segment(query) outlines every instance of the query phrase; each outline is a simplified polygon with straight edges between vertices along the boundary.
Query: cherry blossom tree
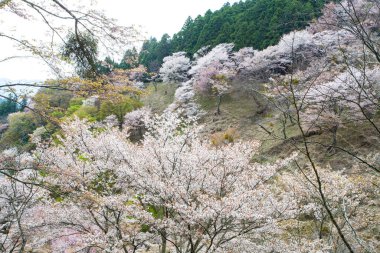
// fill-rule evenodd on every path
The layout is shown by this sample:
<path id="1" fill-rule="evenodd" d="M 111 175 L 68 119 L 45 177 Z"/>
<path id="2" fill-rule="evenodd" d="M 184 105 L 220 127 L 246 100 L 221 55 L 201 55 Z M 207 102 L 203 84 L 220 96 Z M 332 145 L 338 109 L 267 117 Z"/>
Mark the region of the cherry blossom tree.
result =
<path id="1" fill-rule="evenodd" d="M 39 176 L 34 169 L 35 163 L 34 159 L 28 154 L 20 154 L 16 148 L 3 151 L 0 155 L 0 248 L 1 252 L 9 253 L 16 252 L 25 252 L 30 249 L 30 241 L 32 237 L 32 220 L 28 220 L 28 214 L 33 207 L 37 204 L 38 200 L 42 195 L 41 190 L 35 180 Z"/>
<path id="2" fill-rule="evenodd" d="M 143 143 L 147 148 L 138 150 L 130 161 L 141 171 L 127 175 L 133 179 L 134 187 L 141 196 L 142 202 L 153 207 L 160 217 L 154 227 L 163 238 L 180 252 L 213 252 L 221 249 L 232 239 L 240 235 L 246 234 L 261 236 L 255 232 L 261 229 L 269 229 L 276 224 L 265 222 L 262 217 L 271 217 L 276 220 L 278 213 L 283 218 L 290 214 L 291 208 L 284 202 L 269 193 L 267 181 L 277 173 L 278 169 L 287 164 L 287 160 L 271 165 L 250 164 L 250 156 L 257 147 L 257 143 L 237 143 L 218 149 L 211 148 L 209 143 L 201 141 L 197 136 L 197 131 L 193 129 L 182 128 L 185 122 L 171 115 L 165 115 L 150 124 Z M 146 157 L 141 165 L 137 166 L 137 157 Z M 145 168 L 147 174 L 151 175 L 149 181 L 140 168 Z M 182 134 L 176 134 L 179 128 Z"/>
<path id="3" fill-rule="evenodd" d="M 295 67 L 297 64 L 301 67 L 307 64 L 311 57 L 315 57 L 321 54 L 320 49 L 318 44 L 318 40 L 314 39 L 312 34 L 306 30 L 299 31 L 294 31 L 284 35 L 278 44 L 260 51 L 256 51 L 249 48 L 242 49 L 235 53 L 236 62 L 238 66 L 238 70 L 253 73 L 257 76 L 256 78 L 265 82 L 271 77 L 278 75 L 284 75 L 289 73 L 291 66 Z"/>
<path id="4" fill-rule="evenodd" d="M 142 139 L 147 129 L 145 121 L 146 122 L 147 122 L 149 118 L 153 115 L 151 110 L 149 108 L 143 107 L 143 108 L 135 110 L 131 112 L 126 114 L 124 118 L 124 123 L 123 128 L 125 128 L 129 134 L 129 138 L 133 141 L 138 141 Z"/>
<path id="5" fill-rule="evenodd" d="M 191 67 L 190 63 L 190 59 L 187 57 L 185 52 L 177 52 L 170 56 L 166 57 L 163 59 L 163 63 L 159 71 L 160 75 L 162 78 L 164 82 L 183 82 L 188 80 L 188 71 Z"/>
<path id="6" fill-rule="evenodd" d="M 174 99 L 173 103 L 169 105 L 166 111 L 171 112 L 180 112 L 187 116 L 193 117 L 195 116 L 199 116 L 203 113 L 198 104 L 196 103 L 195 98 L 195 92 L 193 84 L 193 79 L 190 79 L 189 81 L 181 83 L 177 89 L 176 90 L 174 95 Z"/>
<path id="7" fill-rule="evenodd" d="M 233 44 L 220 44 L 214 48 L 209 52 L 202 57 L 199 57 L 196 61 L 194 65 L 189 72 L 193 77 L 192 81 L 196 91 L 205 94 L 211 94 L 216 96 L 218 100 L 217 105 L 217 114 L 220 115 L 220 106 L 222 99 L 223 95 L 227 94 L 231 88 L 229 80 L 236 72 L 236 68 L 235 63 L 232 56 Z"/>
<path id="8" fill-rule="evenodd" d="M 380 21 L 379 17 L 380 11 L 380 2 L 377 0 L 369 1 L 371 0 L 345 0 L 334 5 L 330 5 L 324 10 L 325 15 L 323 15 L 318 22 L 330 28 L 333 27 L 346 30 L 350 33 L 366 47 L 377 61 L 380 62 L 380 46 L 378 38 L 378 30 L 380 26 Z"/>
<path id="9" fill-rule="evenodd" d="M 304 98 L 305 108 L 303 119 L 306 127 L 312 129 L 317 127 L 330 129 L 333 134 L 333 142 L 330 147 L 334 148 L 336 144 L 336 133 L 340 124 L 349 121 L 359 122 L 365 120 L 371 123 L 374 128 L 378 130 L 376 123 L 371 119 L 379 108 L 379 103 L 378 94 L 376 90 L 376 84 L 379 79 L 378 74 L 378 69 L 370 69 L 363 72 L 358 69 L 350 68 L 348 70 L 340 74 L 332 81 L 318 85 L 313 85 L 307 93 L 303 93 Z"/>
<path id="10" fill-rule="evenodd" d="M 121 130 L 117 127 L 102 125 L 75 120 L 62 125 L 62 136 L 56 144 L 40 143 L 35 155 L 19 155 L 15 149 L 2 153 L 1 173 L 17 168 L 18 177 L 0 178 L 1 191 L 0 214 L 7 218 L 8 225 L 13 217 L 12 229 L 2 238 L 4 247 L 48 248 L 52 251 L 135 252 L 142 250 L 188 252 L 327 252 L 336 245 L 323 235 L 325 227 L 331 224 L 330 211 L 350 244 L 356 251 L 377 249 L 376 240 L 357 230 L 363 223 L 366 208 L 361 207 L 362 201 L 375 201 L 372 184 L 364 179 L 356 181 L 339 172 L 318 168 L 323 188 L 323 199 L 313 169 L 303 169 L 301 174 L 288 169 L 289 162 L 295 160 L 295 154 L 272 164 L 251 163 L 251 158 L 259 146 L 258 142 L 240 142 L 214 147 L 199 136 L 200 129 L 191 118 L 184 119 L 169 113 L 149 119 L 136 112 L 126 116 L 129 126 L 144 124 L 147 132 L 138 144 L 128 140 L 128 128 Z M 316 224 L 316 233 L 323 236 L 296 236 L 289 225 L 299 221 L 303 215 L 309 215 Z M 17 195 L 26 201 L 8 202 L 16 189 Z M 11 246 L 15 238 L 22 238 L 16 246 Z M 336 239 L 336 232 L 330 231 L 331 238 Z M 21 208 L 11 209 L 16 203 Z"/>
<path id="11" fill-rule="evenodd" d="M 125 140 L 126 132 L 121 132 L 115 128 L 97 134 L 89 129 L 89 125 L 78 121 L 62 126 L 66 139 L 61 139 L 62 145 L 55 147 L 51 147 L 45 151 L 42 146 L 37 152 L 41 162 L 46 168 L 45 184 L 56 190 L 53 195 L 46 196 L 47 202 L 44 209 L 39 209 L 35 211 L 41 213 L 35 221 L 40 224 L 44 224 L 43 228 L 47 238 L 54 244 L 56 238 L 65 241 L 72 241 L 71 245 L 59 242 L 65 248 L 60 250 L 90 250 L 110 252 L 134 252 L 140 248 L 149 247 L 144 243 L 154 237 L 147 228 L 152 220 L 152 216 L 141 205 L 129 186 L 129 179 L 121 177 L 121 172 L 126 165 L 122 153 L 117 153 L 117 149 L 132 145 Z M 71 235 L 75 235 L 75 241 L 71 240 Z"/>
<path id="12" fill-rule="evenodd" d="M 188 127 L 192 119 L 184 120 L 172 114 L 166 114 L 146 122 L 147 132 L 140 144 L 133 144 L 126 139 L 126 132 L 113 128 L 97 131 L 89 124 L 78 121 L 62 126 L 65 138 L 61 139 L 61 145 L 38 149 L 38 156 L 46 171 L 47 175 L 44 179 L 47 184 L 56 188 L 58 193 L 55 204 L 45 211 L 41 223 L 49 224 L 49 230 L 62 234 L 68 233 L 77 235 L 77 240 L 72 247 L 76 249 L 82 248 L 107 249 L 113 252 L 129 252 L 130 249 L 148 247 L 148 242 L 158 235 L 161 239 L 161 252 L 171 249 L 181 252 L 220 252 L 232 241 L 243 235 L 252 239 L 252 244 L 260 247 L 254 239 L 277 234 L 276 221 L 293 215 L 291 204 L 293 200 L 288 198 L 286 194 L 280 196 L 271 192 L 272 186 L 269 182 L 291 158 L 269 165 L 252 164 L 249 159 L 258 146 L 255 142 L 237 143 L 213 149 L 209 143 L 201 140 L 197 135 L 197 127 Z"/>
<path id="13" fill-rule="evenodd" d="M 284 56 L 290 61 L 284 65 L 286 71 L 270 78 L 274 85 L 268 92 L 276 110 L 292 120 L 298 131 L 291 143 L 302 155 L 305 160 L 297 161 L 297 166 L 303 178 L 308 182 L 307 191 L 314 190 L 313 196 L 307 195 L 305 203 L 312 203 L 315 198 L 322 214 L 318 224 L 323 227 L 323 223 L 327 221 L 335 229 L 332 236 L 337 244 L 331 246 L 351 252 L 364 251 L 376 251 L 377 246 L 373 239 L 365 240 L 365 236 L 359 232 L 361 218 L 364 214 L 359 212 L 355 214 L 355 206 L 368 197 L 360 196 L 360 193 L 351 190 L 357 187 L 352 185 L 345 175 L 327 172 L 321 167 L 316 154 L 323 146 L 330 150 L 344 151 L 340 155 L 346 154 L 352 157 L 359 163 L 363 173 L 369 169 L 377 175 L 379 171 L 378 165 L 366 155 L 337 144 L 337 130 L 345 126 L 367 124 L 373 127 L 377 132 L 376 118 L 375 114 L 378 110 L 378 95 L 377 91 L 378 75 L 378 65 L 376 61 L 376 56 L 349 32 L 335 27 L 333 30 L 322 30 L 313 34 L 308 31 L 297 32 L 292 36 L 284 36 L 289 39 L 276 46 L 267 49 L 267 53 L 273 54 L 273 58 L 264 57 L 268 61 L 263 65 L 272 66 L 273 59 Z M 300 66 L 297 62 L 305 47 L 313 49 L 313 61 Z M 332 133 L 334 141 L 330 144 L 325 144 L 319 139 L 309 137 L 314 134 L 320 134 L 326 130 Z M 251 62 L 255 62 L 260 54 L 265 55 L 263 50 L 261 53 L 255 53 Z M 347 190 L 340 186 L 338 181 L 352 189 Z M 333 193 L 334 188 L 342 188 L 338 193 Z M 364 180 L 373 180 L 367 175 Z M 306 37 L 296 38 L 302 33 Z M 315 131 L 315 127 L 322 129 L 322 131 Z M 276 136 L 272 132 L 268 131 L 271 136 Z M 338 196 L 345 196 L 341 200 Z M 284 125 L 285 132 L 288 126 Z M 278 48 L 280 44 L 284 47 Z"/>
<path id="14" fill-rule="evenodd" d="M 325 200 L 329 204 L 330 209 L 350 244 L 354 248 L 355 252 L 375 252 L 380 245 L 370 232 L 371 226 L 375 226 L 378 224 L 370 224 L 364 220 L 375 215 L 362 203 L 371 203 L 375 200 L 378 189 L 371 185 L 377 178 L 352 175 L 346 175 L 345 170 L 335 171 L 330 167 L 318 168 L 320 178 L 324 188 Z M 310 167 L 305 167 L 291 173 L 282 174 L 282 179 L 285 184 L 285 188 L 296 197 L 300 216 L 307 216 L 314 224 L 314 228 L 308 232 L 307 237 L 314 236 L 324 241 L 325 246 L 329 245 L 330 250 L 338 250 L 343 247 L 342 242 L 334 229 L 329 228 L 331 221 L 318 191 L 317 181 L 313 172 Z M 361 230 L 360 227 L 366 227 L 370 229 Z"/>
<path id="15" fill-rule="evenodd" d="M 377 129 L 376 114 L 379 110 L 379 67 L 374 53 L 368 48 L 362 52 L 363 40 L 353 40 L 352 33 L 343 29 L 326 30 L 320 27 L 315 31 L 298 31 L 284 36 L 279 44 L 262 51 L 254 51 L 249 47 L 233 53 L 233 45 L 225 44 L 199 52 L 190 71 L 192 78 L 180 85 L 176 92 L 176 99 L 189 105 L 193 103 L 194 91 L 212 94 L 220 98 L 230 90 L 230 79 L 243 71 L 260 72 L 267 68 L 262 79 L 273 83 L 265 95 L 273 101 L 275 113 L 283 113 L 295 126 L 298 135 L 286 141 L 299 152 L 299 156 L 287 154 L 288 158 L 269 164 L 259 164 L 251 160 L 258 150 L 259 143 L 255 141 L 239 141 L 216 147 L 209 143 L 192 117 L 181 118 L 177 114 L 165 113 L 160 116 L 153 116 L 144 108 L 125 115 L 123 128 L 114 127 L 115 117 L 106 118 L 105 123 L 89 123 L 77 119 L 62 125 L 61 137 L 55 138 L 53 142 L 40 142 L 34 155 L 20 154 L 15 150 L 8 150 L 0 155 L 0 233 L 1 250 L 7 252 L 46 248 L 52 252 L 76 251 L 82 252 L 215 252 L 376 252 L 380 247 L 374 231 L 378 230 L 378 166 L 379 154 L 357 154 L 338 146 L 336 139 L 338 129 L 346 124 L 366 122 Z M 328 145 L 352 155 L 358 161 L 349 172 L 320 165 L 313 149 L 315 144 L 310 136 L 311 129 L 316 127 L 333 132 L 333 143 Z M 169 58 L 164 69 L 175 75 L 177 66 L 168 64 L 174 58 Z M 371 168 L 375 174 L 362 173 L 363 164 Z M 188 60 L 179 54 L 180 62 L 188 64 Z M 184 77 L 186 71 L 180 67 L 180 76 Z M 377 38 L 371 33 L 372 40 Z"/>

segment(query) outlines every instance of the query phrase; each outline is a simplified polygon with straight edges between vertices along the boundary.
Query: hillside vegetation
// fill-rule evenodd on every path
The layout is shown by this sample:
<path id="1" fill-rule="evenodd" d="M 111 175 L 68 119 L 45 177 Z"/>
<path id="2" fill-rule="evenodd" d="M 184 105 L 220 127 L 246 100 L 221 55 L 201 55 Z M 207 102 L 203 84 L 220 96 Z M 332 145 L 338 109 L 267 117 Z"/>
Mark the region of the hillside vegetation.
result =
<path id="1" fill-rule="evenodd" d="M 45 81 L 23 109 L 9 99 L 4 104 L 8 124 L 3 128 L 0 138 L 0 251 L 8 253 L 20 252 L 139 253 L 371 253 L 380 252 L 380 12 L 380 0 L 350 0 L 328 3 L 319 14 L 320 1 L 256 1 L 238 2 L 195 20 L 188 20 L 181 36 L 196 30 L 195 24 L 203 20 L 205 30 L 211 33 L 220 20 L 227 19 L 221 30 L 225 36 L 208 37 L 201 32 L 183 39 L 180 46 L 162 50 L 162 64 L 156 61 L 158 73 L 153 74 L 145 67 L 139 64 L 137 50 L 127 50 L 120 65 L 108 57 L 104 62 L 97 58 L 98 40 L 89 33 L 70 33 L 61 53 L 75 64 L 77 76 Z M 272 12 L 274 23 L 300 19 L 300 25 L 279 30 L 266 30 L 244 20 L 249 12 L 259 18 L 256 23 L 263 28 Z M 12 1 L 3 2 L 10 10 L 19 12 L 38 6 L 25 4 L 16 9 Z M 307 10 L 318 16 L 306 26 L 304 22 L 315 16 L 297 17 L 297 11 Z M 258 38 L 259 46 L 243 44 L 245 37 L 248 44 Z M 85 17 L 91 19 L 97 12 L 89 11 Z M 244 29 L 257 33 L 241 34 Z M 71 17 L 85 11 L 73 11 Z M 167 46 L 176 40 L 167 38 Z M 223 39 L 239 39 L 232 43 Z M 230 29 L 226 24 L 235 20 Z"/>
<path id="2" fill-rule="evenodd" d="M 256 49 L 263 49 L 279 42 L 281 36 L 295 29 L 301 29 L 307 26 L 310 21 L 320 16 L 322 8 L 327 1 L 325 0 L 248 0 L 235 3 L 231 5 L 227 3 L 220 9 L 213 12 L 209 10 L 202 16 L 200 15 L 195 18 L 188 17 L 181 30 L 172 36 L 165 35 L 159 40 L 152 38 L 144 43 L 139 56 L 140 63 L 147 67 L 151 71 L 157 71 L 162 62 L 163 58 L 174 52 L 184 51 L 191 55 L 204 46 L 209 46 L 213 47 L 221 43 L 234 43 L 236 49 L 247 47 L 252 47 Z"/>

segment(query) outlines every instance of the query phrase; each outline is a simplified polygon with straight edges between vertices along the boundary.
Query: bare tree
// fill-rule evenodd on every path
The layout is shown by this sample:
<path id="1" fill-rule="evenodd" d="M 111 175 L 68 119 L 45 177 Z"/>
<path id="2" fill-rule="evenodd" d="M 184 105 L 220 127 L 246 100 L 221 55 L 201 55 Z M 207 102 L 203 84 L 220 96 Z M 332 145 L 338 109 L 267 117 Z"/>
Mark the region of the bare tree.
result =
<path id="1" fill-rule="evenodd" d="M 124 27 L 117 24 L 116 20 L 109 18 L 91 2 L 85 1 L 74 2 L 55 0 L 48 1 L 38 0 L 2 0 L 0 3 L 0 12 L 3 18 L 2 22 L 7 25 L 13 22 L 17 22 L 35 25 L 39 38 L 40 39 L 36 40 L 27 35 L 7 29 L 5 25 L 0 31 L 0 41 L 9 42 L 18 47 L 20 52 L 26 52 L 28 57 L 32 56 L 37 57 L 47 64 L 58 77 L 64 77 L 63 61 L 71 60 L 69 58 L 63 59 L 60 50 L 62 46 L 68 48 L 69 44 L 74 45 L 76 50 L 72 53 L 79 59 L 86 61 L 92 72 L 96 73 L 96 56 L 89 48 L 88 38 L 90 37 L 99 44 L 100 49 L 110 56 L 120 52 L 128 45 L 139 40 L 140 36 L 138 30 L 134 27 Z M 19 52 L 17 55 L 10 55 L 0 60 L 2 62 L 21 57 Z M 49 36 L 44 36 L 45 32 Z M 70 57 L 72 61 L 74 57 Z"/>

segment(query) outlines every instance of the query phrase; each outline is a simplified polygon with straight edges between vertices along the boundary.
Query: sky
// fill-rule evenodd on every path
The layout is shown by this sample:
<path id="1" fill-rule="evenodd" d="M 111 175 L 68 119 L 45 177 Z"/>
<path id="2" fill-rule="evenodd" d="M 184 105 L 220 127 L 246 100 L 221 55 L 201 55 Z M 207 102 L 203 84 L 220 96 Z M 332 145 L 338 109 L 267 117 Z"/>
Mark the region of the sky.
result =
<path id="1" fill-rule="evenodd" d="M 194 18 L 198 15 L 202 15 L 209 9 L 216 10 L 222 7 L 224 3 L 228 2 L 232 3 L 237 1 L 219 0 L 123 0 L 99 0 L 99 4 L 106 10 L 106 12 L 118 19 L 122 23 L 126 25 L 131 24 L 137 24 L 142 25 L 151 36 L 159 38 L 165 33 L 171 35 L 180 30 L 186 19 L 189 15 Z"/>
<path id="2" fill-rule="evenodd" d="M 141 26 L 141 28 L 147 38 L 152 37 L 160 38 L 165 33 L 172 35 L 180 30 L 188 15 L 194 18 L 198 15 L 202 15 L 209 9 L 216 10 L 223 6 L 224 3 L 228 2 L 232 3 L 237 1 L 219 0 L 124 0 L 98 0 L 98 4 L 105 12 L 110 17 L 118 19 L 120 24 L 125 26 L 136 25 Z M 53 77 L 48 68 L 37 59 L 29 58 L 20 58 L 0 63 L 0 83 L 5 81 L 34 80 L 42 80 Z M 17 21 L 10 19 L 5 19 L 5 23 L 0 21 L 0 32 L 7 25 L 21 33 L 38 35 L 38 27 L 30 27 L 27 25 L 17 26 Z M 25 55 L 21 51 L 15 48 L 8 42 L 0 38 L 0 59 L 1 59 L 11 54 L 21 56 Z"/>

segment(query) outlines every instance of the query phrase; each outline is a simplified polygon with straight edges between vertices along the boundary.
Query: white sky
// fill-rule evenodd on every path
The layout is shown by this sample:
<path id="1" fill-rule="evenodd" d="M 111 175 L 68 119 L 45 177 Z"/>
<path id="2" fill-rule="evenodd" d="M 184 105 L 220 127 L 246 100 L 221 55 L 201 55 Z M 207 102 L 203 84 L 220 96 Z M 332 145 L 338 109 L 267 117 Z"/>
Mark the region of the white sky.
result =
<path id="1" fill-rule="evenodd" d="M 97 0 L 100 7 L 105 10 L 107 16 L 118 19 L 120 24 L 128 26 L 133 24 L 142 26 L 143 32 L 144 30 L 148 37 L 157 37 L 159 40 L 163 34 L 167 33 L 171 36 L 180 30 L 187 17 L 191 15 L 194 19 L 198 14 L 203 15 L 208 9 L 215 10 L 223 6 L 227 2 L 233 3 L 237 0 L 147 0 Z M 27 58 L 25 59 L 17 59 L 0 63 L 0 84 L 4 79 L 15 80 L 43 80 L 51 76 L 49 69 L 36 59 Z M 15 55 L 26 55 L 11 46 L 11 44 L 1 39 L 0 42 L 0 60 L 11 52 Z M 1 31 L 1 26 L 8 25 L 14 26 L 18 30 L 30 30 L 34 28 L 26 27 L 18 27 L 16 22 L 12 22 L 12 20 L 6 19 L 5 24 L 0 22 L 0 33 Z M 37 28 L 35 33 L 39 33 Z M 41 38 L 45 35 L 41 33 Z"/>
<path id="2" fill-rule="evenodd" d="M 237 1 L 219 0 L 123 0 L 98 0 L 99 3 L 109 14 L 118 19 L 122 23 L 127 25 L 132 23 L 142 25 L 151 36 L 160 38 L 165 32 L 172 36 L 176 32 L 180 30 L 185 21 L 188 16 L 192 16 L 194 19 L 198 14 L 202 15 L 209 9 L 216 10 L 223 6 L 224 3 L 228 2 L 232 3 Z"/>

